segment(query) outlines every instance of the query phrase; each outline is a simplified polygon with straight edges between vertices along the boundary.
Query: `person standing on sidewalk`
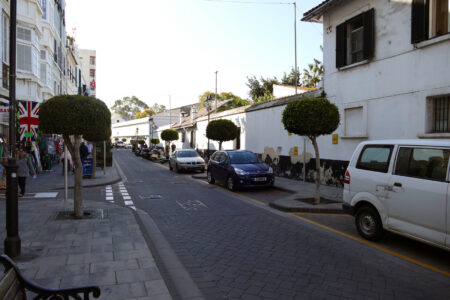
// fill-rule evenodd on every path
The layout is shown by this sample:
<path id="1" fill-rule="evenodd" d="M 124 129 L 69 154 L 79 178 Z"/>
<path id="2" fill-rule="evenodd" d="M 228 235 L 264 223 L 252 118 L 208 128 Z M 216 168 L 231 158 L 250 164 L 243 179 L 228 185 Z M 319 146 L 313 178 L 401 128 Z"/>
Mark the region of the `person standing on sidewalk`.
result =
<path id="1" fill-rule="evenodd" d="M 73 163 L 71 155 L 69 151 L 67 151 L 68 168 L 68 172 L 70 172 L 72 169 L 72 173 L 74 172 L 73 169 Z M 65 151 L 63 151 L 60 158 L 60 161 L 63 162 L 63 168 L 62 175 L 64 175 L 64 159 Z"/>
<path id="2" fill-rule="evenodd" d="M 30 173 L 33 175 L 33 178 L 36 178 L 35 172 L 30 160 L 29 155 L 25 152 L 23 148 L 20 148 L 19 150 L 17 163 L 18 167 L 17 175 L 18 177 L 18 183 L 20 188 L 20 192 L 19 196 L 24 196 L 25 193 L 26 181 L 27 178 Z"/>
<path id="3" fill-rule="evenodd" d="M 88 149 L 84 142 L 82 142 L 80 146 L 80 155 L 82 163 L 87 157 L 88 157 L 89 153 Z"/>

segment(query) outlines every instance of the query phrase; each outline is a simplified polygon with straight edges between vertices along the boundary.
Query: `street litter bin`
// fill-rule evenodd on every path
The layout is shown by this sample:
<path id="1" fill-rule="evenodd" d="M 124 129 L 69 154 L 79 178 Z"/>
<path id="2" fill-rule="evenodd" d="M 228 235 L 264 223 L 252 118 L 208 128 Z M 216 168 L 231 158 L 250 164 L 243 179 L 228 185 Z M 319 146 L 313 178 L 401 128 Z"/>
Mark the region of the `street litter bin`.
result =
<path id="1" fill-rule="evenodd" d="M 83 173 L 83 177 L 87 177 L 92 175 L 92 158 L 87 158 L 82 161 Z"/>

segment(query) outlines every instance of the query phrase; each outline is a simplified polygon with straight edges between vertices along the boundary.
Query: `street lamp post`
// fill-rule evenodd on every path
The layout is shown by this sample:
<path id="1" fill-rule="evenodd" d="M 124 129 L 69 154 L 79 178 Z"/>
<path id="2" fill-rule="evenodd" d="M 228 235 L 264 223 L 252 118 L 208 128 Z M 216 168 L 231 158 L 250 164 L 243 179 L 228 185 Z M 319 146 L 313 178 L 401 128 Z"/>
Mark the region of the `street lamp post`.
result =
<path id="1" fill-rule="evenodd" d="M 208 112 L 207 116 L 208 116 L 207 126 L 208 124 L 209 126 L 210 119 L 211 101 L 213 100 L 211 95 L 208 95 L 204 102 Z M 210 142 L 208 137 L 207 144 L 207 158 L 209 162 L 210 156 Z"/>
<path id="2" fill-rule="evenodd" d="M 16 31 L 17 9 L 17 0 L 11 0 L 10 5 L 10 45 L 9 49 L 10 61 L 10 69 L 9 83 L 10 87 L 9 94 L 9 146 L 11 155 L 6 166 L 6 170 L 7 178 L 6 182 L 7 186 L 6 195 L 6 237 L 4 241 L 4 250 L 7 255 L 13 258 L 21 254 L 21 241 L 19 236 L 18 219 L 18 183 L 17 172 L 18 166 L 15 159 L 16 153 L 16 79 Z"/>

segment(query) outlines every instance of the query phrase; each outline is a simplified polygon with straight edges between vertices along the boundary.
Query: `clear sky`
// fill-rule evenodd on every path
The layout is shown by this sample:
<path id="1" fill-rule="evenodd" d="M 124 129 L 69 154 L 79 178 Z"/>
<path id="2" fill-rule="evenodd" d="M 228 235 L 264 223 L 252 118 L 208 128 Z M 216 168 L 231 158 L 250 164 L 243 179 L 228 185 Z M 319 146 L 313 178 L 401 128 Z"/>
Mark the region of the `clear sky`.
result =
<path id="1" fill-rule="evenodd" d="M 247 76 L 282 78 L 283 72 L 289 72 L 294 65 L 294 10 L 292 4 L 267 4 L 267 2 L 288 3 L 284 1 L 260 0 L 241 0 L 255 3 L 237 3 L 232 0 L 228 1 L 188 0 L 130 0 L 126 1 L 110 0 L 66 0 L 66 28 L 69 35 L 73 35 L 72 28 L 76 28 L 75 38 L 79 48 L 97 50 L 97 97 L 105 102 L 110 107 L 115 100 L 134 95 L 149 105 L 156 103 L 169 106 L 169 93 L 172 97 L 171 106 L 175 107 L 197 102 L 200 95 L 206 91 L 215 91 L 215 71 L 219 71 L 218 76 L 218 93 L 231 92 L 243 98 L 248 98 Z M 322 60 L 322 25 L 307 23 L 299 21 L 304 12 L 319 4 L 323 0 L 305 0 L 297 2 L 297 43 L 298 65 L 300 71 L 315 58 Z"/>

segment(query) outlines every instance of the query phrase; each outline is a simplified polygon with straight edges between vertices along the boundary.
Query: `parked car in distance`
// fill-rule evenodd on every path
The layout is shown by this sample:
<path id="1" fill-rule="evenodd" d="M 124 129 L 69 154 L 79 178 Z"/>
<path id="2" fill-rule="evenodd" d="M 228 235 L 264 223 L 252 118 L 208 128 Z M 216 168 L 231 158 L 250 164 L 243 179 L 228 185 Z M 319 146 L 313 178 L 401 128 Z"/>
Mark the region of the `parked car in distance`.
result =
<path id="1" fill-rule="evenodd" d="M 128 143 L 126 144 L 125 145 L 125 149 L 132 149 L 132 144 Z"/>
<path id="2" fill-rule="evenodd" d="M 205 169 L 205 162 L 194 149 L 184 149 L 182 150 L 176 150 L 169 158 L 169 168 L 170 170 L 174 169 L 177 173 L 182 170 L 191 171 L 199 170 L 204 173 Z"/>
<path id="3" fill-rule="evenodd" d="M 449 168 L 450 140 L 383 140 L 359 143 L 351 159 L 344 178 L 343 204 L 344 210 L 355 216 L 355 224 L 360 235 L 369 240 L 377 240 L 383 237 L 384 230 L 392 232 L 436 246 L 450 250 L 450 231 Z"/>
<path id="4" fill-rule="evenodd" d="M 208 183 L 212 184 L 218 181 L 226 184 L 228 189 L 233 190 L 240 188 L 263 187 L 273 187 L 275 179 L 273 169 L 269 166 L 262 162 L 260 158 L 254 153 L 250 151 L 240 150 L 223 150 L 221 151 L 216 151 L 211 157 L 207 167 L 207 177 Z"/>
<path id="5" fill-rule="evenodd" d="M 115 143 L 115 147 L 118 148 L 123 148 L 124 147 L 124 143 L 122 141 L 118 141 Z"/>
<path id="6" fill-rule="evenodd" d="M 143 149 L 146 149 L 147 147 L 147 145 L 146 144 L 142 144 L 144 145 L 140 145 L 139 147 L 136 147 L 135 152 L 134 152 L 136 156 L 141 156 L 143 153 Z"/>

